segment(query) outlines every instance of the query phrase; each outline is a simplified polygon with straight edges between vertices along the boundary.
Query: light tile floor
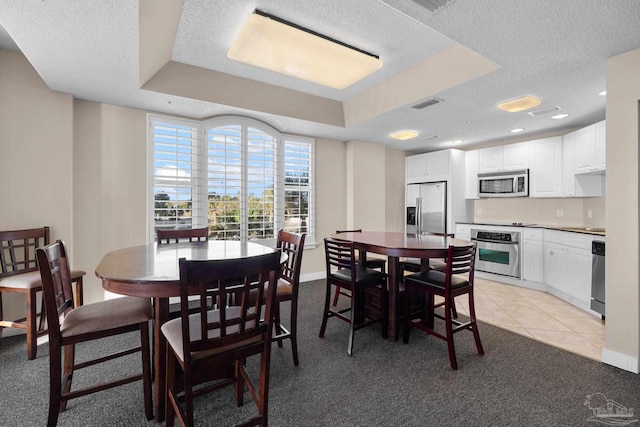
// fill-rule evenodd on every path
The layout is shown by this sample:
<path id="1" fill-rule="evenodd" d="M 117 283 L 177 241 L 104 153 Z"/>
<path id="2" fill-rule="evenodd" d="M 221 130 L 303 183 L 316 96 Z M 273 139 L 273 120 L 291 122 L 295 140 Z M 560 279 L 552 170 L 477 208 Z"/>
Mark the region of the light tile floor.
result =
<path id="1" fill-rule="evenodd" d="M 479 320 L 592 359 L 600 361 L 604 343 L 605 332 L 604 323 L 601 319 L 574 306 L 548 293 L 482 279 L 475 278 L 475 293 L 476 315 Z M 456 302 L 458 313 L 468 314 L 467 298 L 459 297 Z"/>

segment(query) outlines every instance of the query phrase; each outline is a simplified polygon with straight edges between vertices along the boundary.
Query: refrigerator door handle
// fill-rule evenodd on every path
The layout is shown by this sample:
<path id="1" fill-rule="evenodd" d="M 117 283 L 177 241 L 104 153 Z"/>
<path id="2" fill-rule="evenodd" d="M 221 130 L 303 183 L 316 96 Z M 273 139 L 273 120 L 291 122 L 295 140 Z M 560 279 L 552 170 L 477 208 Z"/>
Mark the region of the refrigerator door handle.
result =
<path id="1" fill-rule="evenodd" d="M 422 232 L 422 200 L 419 196 L 417 199 L 416 197 L 416 234 L 421 236 Z"/>

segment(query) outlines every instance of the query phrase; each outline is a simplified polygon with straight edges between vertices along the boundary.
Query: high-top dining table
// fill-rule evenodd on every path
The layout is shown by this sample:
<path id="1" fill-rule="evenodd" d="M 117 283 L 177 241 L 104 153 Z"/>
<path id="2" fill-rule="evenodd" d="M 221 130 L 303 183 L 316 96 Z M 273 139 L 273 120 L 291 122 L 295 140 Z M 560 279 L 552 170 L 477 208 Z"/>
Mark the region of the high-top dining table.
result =
<path id="1" fill-rule="evenodd" d="M 398 339 L 399 316 L 397 310 L 400 280 L 400 274 L 399 261 L 401 257 L 420 258 L 423 271 L 428 269 L 429 258 L 442 258 L 446 256 L 449 245 L 465 245 L 471 242 L 455 238 L 431 234 L 410 234 L 402 232 L 370 231 L 357 231 L 355 232 L 344 232 L 333 234 L 332 238 L 340 240 L 353 242 L 355 247 L 359 252 L 359 263 L 363 266 L 366 260 L 367 252 L 388 256 L 389 316 L 389 337 L 394 340 Z"/>
<path id="2" fill-rule="evenodd" d="M 154 308 L 154 347 L 153 351 L 154 375 L 154 412 L 156 421 L 164 420 L 165 394 L 166 356 L 165 350 L 166 343 L 159 327 L 169 319 L 169 298 L 180 296 L 179 275 L 179 258 L 190 260 L 212 260 L 244 258 L 271 253 L 276 249 L 250 242 L 244 243 L 237 241 L 209 240 L 204 242 L 192 242 L 161 244 L 151 244 L 124 248 L 107 253 L 96 268 L 95 273 L 102 281 L 103 288 L 111 292 L 124 295 L 153 298 Z M 287 254 L 283 254 L 281 262 L 286 261 Z"/>

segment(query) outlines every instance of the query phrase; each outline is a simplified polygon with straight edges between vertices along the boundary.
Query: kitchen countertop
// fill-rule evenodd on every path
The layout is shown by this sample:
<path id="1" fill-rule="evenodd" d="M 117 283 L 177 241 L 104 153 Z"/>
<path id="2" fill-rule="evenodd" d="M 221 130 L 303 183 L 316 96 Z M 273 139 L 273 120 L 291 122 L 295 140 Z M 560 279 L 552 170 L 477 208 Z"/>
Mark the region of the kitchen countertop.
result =
<path id="1" fill-rule="evenodd" d="M 605 228 L 591 227 L 569 226 L 550 225 L 538 224 L 533 224 L 517 222 L 458 222 L 461 224 L 465 224 L 483 226 L 481 225 L 490 226 L 495 226 L 531 228 L 539 228 L 562 231 L 572 232 L 595 235 L 601 236 L 605 236 Z"/>

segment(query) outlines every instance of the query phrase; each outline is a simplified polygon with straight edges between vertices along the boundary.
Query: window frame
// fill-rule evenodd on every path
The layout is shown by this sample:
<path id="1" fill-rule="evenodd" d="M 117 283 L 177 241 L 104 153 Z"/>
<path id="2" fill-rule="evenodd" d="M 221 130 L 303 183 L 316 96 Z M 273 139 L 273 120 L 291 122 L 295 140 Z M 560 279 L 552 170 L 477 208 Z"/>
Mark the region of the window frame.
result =
<path id="1" fill-rule="evenodd" d="M 309 166 L 308 189 L 309 193 L 307 226 L 305 246 L 315 246 L 315 230 L 316 226 L 315 205 L 315 138 L 283 133 L 265 123 L 255 119 L 239 116 L 222 116 L 203 120 L 185 119 L 149 113 L 147 117 L 148 124 L 147 133 L 147 219 L 148 241 L 153 243 L 155 234 L 155 134 L 154 129 L 155 123 L 165 123 L 177 126 L 188 126 L 196 129 L 197 140 L 195 148 L 197 168 L 192 170 L 192 211 L 200 213 L 192 215 L 193 227 L 208 226 L 208 173 L 207 169 L 208 153 L 208 129 L 227 125 L 240 126 L 242 175 L 241 192 L 241 241 L 248 241 L 247 178 L 247 150 L 248 144 L 247 133 L 249 128 L 253 128 L 273 137 L 276 142 L 276 169 L 274 207 L 274 237 L 267 239 L 252 239 L 251 241 L 271 246 L 275 245 L 278 230 L 285 228 L 285 211 L 287 187 L 285 181 L 285 145 L 289 143 L 309 145 Z"/>

